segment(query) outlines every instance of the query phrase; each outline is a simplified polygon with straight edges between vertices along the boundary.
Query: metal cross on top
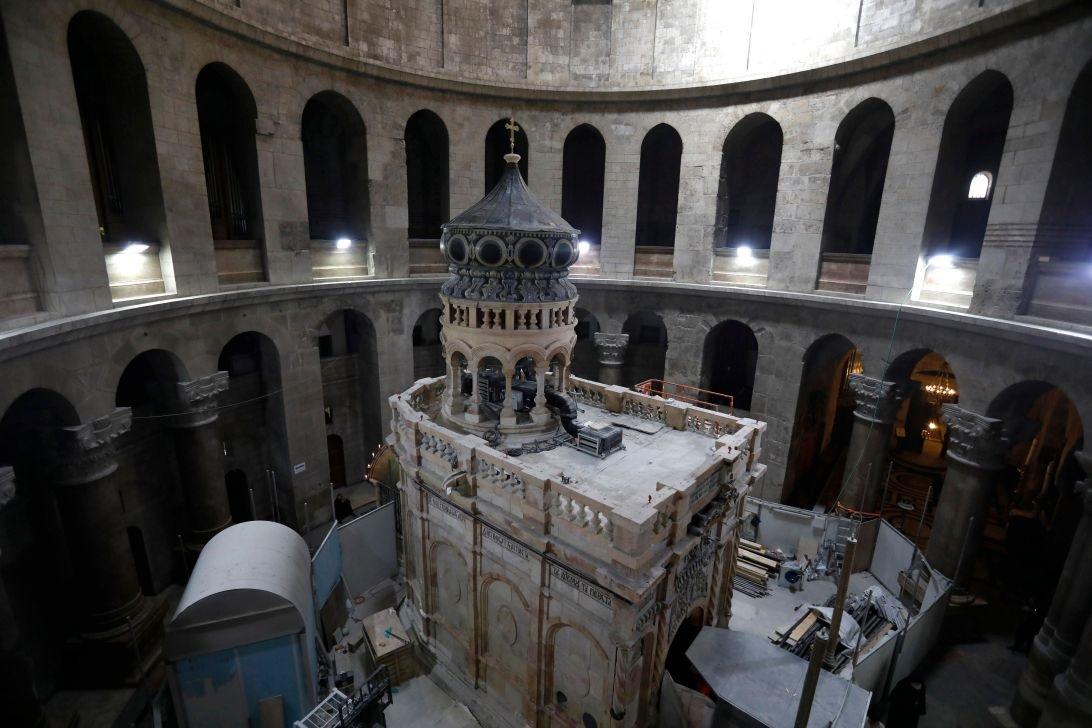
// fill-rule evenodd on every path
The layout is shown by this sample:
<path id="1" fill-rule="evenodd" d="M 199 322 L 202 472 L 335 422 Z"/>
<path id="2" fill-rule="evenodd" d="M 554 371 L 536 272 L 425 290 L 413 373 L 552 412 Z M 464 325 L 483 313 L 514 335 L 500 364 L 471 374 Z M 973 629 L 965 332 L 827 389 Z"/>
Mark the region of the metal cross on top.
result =
<path id="1" fill-rule="evenodd" d="M 520 129 L 520 128 L 511 116 L 503 128 L 509 130 L 510 153 L 514 154 L 515 139 L 515 135 Z"/>

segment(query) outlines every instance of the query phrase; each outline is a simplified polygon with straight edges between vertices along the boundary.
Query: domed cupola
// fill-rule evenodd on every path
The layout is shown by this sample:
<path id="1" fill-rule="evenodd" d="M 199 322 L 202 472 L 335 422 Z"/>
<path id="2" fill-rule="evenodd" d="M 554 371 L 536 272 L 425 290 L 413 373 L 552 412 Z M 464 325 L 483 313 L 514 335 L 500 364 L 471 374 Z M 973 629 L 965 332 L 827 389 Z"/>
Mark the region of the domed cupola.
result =
<path id="1" fill-rule="evenodd" d="M 442 242 L 452 276 L 442 286 L 441 338 L 449 380 L 444 399 L 444 414 L 452 424 L 473 432 L 488 433 L 495 441 L 508 435 L 572 428 L 577 406 L 566 393 L 575 337 L 577 291 L 568 279 L 569 268 L 579 258 L 578 231 L 536 199 L 527 188 L 518 168 L 519 154 L 505 154 L 507 164 L 499 183 L 479 202 L 443 226 Z"/>
<path id="2" fill-rule="evenodd" d="M 474 300 L 513 302 L 549 302 L 576 298 L 575 288 L 568 280 L 568 270 L 579 258 L 578 232 L 559 215 L 542 204 L 528 189 L 518 169 L 519 154 L 505 154 L 506 165 L 500 181 L 483 199 L 444 225 L 441 243 L 452 275 L 443 285 L 442 292 L 445 296 Z"/>

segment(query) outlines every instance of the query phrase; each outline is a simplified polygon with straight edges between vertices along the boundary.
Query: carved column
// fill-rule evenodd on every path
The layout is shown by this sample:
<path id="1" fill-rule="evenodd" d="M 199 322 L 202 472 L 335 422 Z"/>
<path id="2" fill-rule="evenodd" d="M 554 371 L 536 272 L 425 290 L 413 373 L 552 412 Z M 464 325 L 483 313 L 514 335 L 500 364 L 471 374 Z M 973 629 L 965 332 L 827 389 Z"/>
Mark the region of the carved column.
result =
<path id="1" fill-rule="evenodd" d="M 534 402 L 534 406 L 531 413 L 532 420 L 537 423 L 544 422 L 549 419 L 550 414 L 546 407 L 545 388 L 547 365 L 543 363 L 536 362 L 536 375 L 535 379 L 536 387 L 536 394 Z"/>
<path id="2" fill-rule="evenodd" d="M 973 413 L 953 404 L 943 404 L 942 419 L 948 426 L 948 465 L 935 515 L 926 555 L 931 565 L 959 585 L 964 583 L 974 564 L 980 545 L 996 472 L 1003 467 L 1005 444 L 1002 433 L 1002 421 Z"/>
<path id="3" fill-rule="evenodd" d="M 445 395 L 446 413 L 450 416 L 457 416 L 463 413 L 465 407 L 465 403 L 462 394 L 462 371 L 449 357 L 448 362 L 448 377 L 447 390 Z"/>
<path id="4" fill-rule="evenodd" d="M 0 579 L 0 705 L 4 706 L 3 717 L 13 725 L 37 726 L 43 724 L 44 714 L 34 686 L 30 662 L 25 656 L 20 646 L 21 639 L 2 579 Z M 13 468 L 0 465 L 0 511 L 15 497 L 15 476 Z"/>
<path id="5" fill-rule="evenodd" d="M 516 425 L 516 413 L 513 407 L 513 393 L 512 384 L 514 373 L 511 369 L 505 369 L 503 372 L 505 384 L 504 397 L 500 414 L 500 421 L 501 425 Z"/>
<path id="6" fill-rule="evenodd" d="M 481 396 L 479 390 L 479 372 L 476 363 L 471 372 L 472 381 L 470 399 L 465 411 L 465 419 L 470 422 L 476 423 L 481 421 L 480 410 Z"/>
<path id="7" fill-rule="evenodd" d="M 60 429 L 56 435 L 57 467 L 54 481 L 57 487 L 57 502 L 64 529 L 65 539 L 76 581 L 70 591 L 82 604 L 82 632 L 86 638 L 108 640 L 125 634 L 127 618 L 137 622 L 145 618 L 148 609 L 139 585 L 128 541 L 116 475 L 118 467 L 114 441 L 131 428 L 131 412 L 130 408 L 118 408 L 111 414 L 87 424 Z"/>
<path id="8" fill-rule="evenodd" d="M 896 383 L 872 378 L 857 374 L 850 374 L 849 385 L 855 395 L 856 403 L 853 426 L 848 451 L 840 500 L 847 507 L 872 512 L 879 511 L 883 479 L 886 474 L 892 425 L 897 411 L 899 400 Z"/>
<path id="9" fill-rule="evenodd" d="M 1076 487 L 1083 507 L 1047 617 L 1030 650 L 1027 664 L 1020 680 L 1010 712 L 1018 724 L 1030 728 L 1036 725 L 1049 696 L 1055 677 L 1064 672 L 1073 657 L 1084 626 L 1092 616 L 1092 541 L 1092 456 L 1082 453 L 1076 453 L 1079 462 L 1089 477 Z"/>
<path id="10" fill-rule="evenodd" d="M 186 500 L 187 548 L 198 551 L 216 534 L 231 525 L 231 516 L 224 480 L 223 448 L 217 423 L 218 415 L 216 407 L 219 394 L 228 388 L 228 372 L 221 371 L 192 381 L 178 383 L 176 389 L 178 411 L 185 413 L 175 417 L 173 424 L 179 473 Z"/>
<path id="11" fill-rule="evenodd" d="M 599 368 L 599 381 L 605 384 L 618 384 L 621 380 L 621 368 L 625 361 L 629 339 L 629 335 L 624 333 L 613 334 L 601 332 L 596 332 L 593 336 L 593 341 L 596 351 Z"/>
<path id="12" fill-rule="evenodd" d="M 1053 687 L 1038 725 L 1041 728 L 1086 728 L 1092 724 L 1092 619 L 1088 619 L 1085 625 L 1076 651 L 1066 670 L 1054 680 Z"/>

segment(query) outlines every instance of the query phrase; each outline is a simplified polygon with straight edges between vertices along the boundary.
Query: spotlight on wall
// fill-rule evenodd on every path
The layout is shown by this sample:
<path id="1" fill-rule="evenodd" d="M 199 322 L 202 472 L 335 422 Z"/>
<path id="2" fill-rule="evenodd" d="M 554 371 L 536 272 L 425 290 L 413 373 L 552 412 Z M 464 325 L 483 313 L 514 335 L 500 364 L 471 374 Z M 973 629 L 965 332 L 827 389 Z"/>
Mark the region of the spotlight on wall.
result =
<path id="1" fill-rule="evenodd" d="M 943 269 L 949 269 L 954 267 L 954 256 L 950 254 L 937 254 L 927 259 L 926 268 L 931 267 Z"/>
<path id="2" fill-rule="evenodd" d="M 340 250 L 346 250 L 350 248 L 353 242 L 348 238 L 343 237 L 336 240 L 336 248 Z"/>
<path id="3" fill-rule="evenodd" d="M 149 249 L 149 245 L 141 242 L 129 242 L 122 251 L 127 254 L 139 254 L 145 252 Z"/>
<path id="4" fill-rule="evenodd" d="M 579 240 L 577 247 L 580 255 L 586 255 L 590 249 L 590 243 L 585 240 Z"/>
<path id="5" fill-rule="evenodd" d="M 743 245 L 736 247 L 736 256 L 740 263 L 749 265 L 754 262 L 754 256 L 752 248 L 750 246 Z"/>

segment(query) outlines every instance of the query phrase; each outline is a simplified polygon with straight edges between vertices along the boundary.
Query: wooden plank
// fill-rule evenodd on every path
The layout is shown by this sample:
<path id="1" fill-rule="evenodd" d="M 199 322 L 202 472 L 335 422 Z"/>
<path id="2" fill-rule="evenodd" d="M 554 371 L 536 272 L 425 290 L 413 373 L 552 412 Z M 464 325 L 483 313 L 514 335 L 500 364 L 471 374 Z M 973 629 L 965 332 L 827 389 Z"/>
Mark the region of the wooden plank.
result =
<path id="1" fill-rule="evenodd" d="M 808 614 L 801 618 L 789 635 L 788 640 L 795 645 L 815 623 L 817 618 L 815 614 L 809 611 Z"/>
<path id="2" fill-rule="evenodd" d="M 738 552 L 740 558 L 759 565 L 769 570 L 775 570 L 779 564 L 774 560 L 744 551 Z"/>

